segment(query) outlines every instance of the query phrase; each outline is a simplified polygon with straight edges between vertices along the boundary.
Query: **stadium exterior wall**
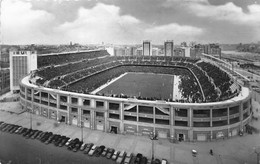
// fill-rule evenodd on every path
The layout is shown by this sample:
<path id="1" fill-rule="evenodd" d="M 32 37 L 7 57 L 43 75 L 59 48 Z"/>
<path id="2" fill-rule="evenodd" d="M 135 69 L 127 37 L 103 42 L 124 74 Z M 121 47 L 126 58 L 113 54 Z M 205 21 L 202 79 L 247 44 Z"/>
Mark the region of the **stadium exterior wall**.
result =
<path id="1" fill-rule="evenodd" d="M 82 94 L 52 89 L 34 85 L 29 82 L 29 75 L 21 80 L 20 85 L 20 101 L 23 108 L 35 114 L 64 123 L 74 126 L 89 128 L 95 130 L 100 130 L 106 132 L 111 132 L 123 134 L 148 135 L 155 130 L 159 138 L 168 138 L 173 140 L 196 141 L 207 141 L 235 136 L 242 132 L 247 131 L 245 126 L 250 121 L 252 114 L 251 92 L 248 88 L 242 87 L 242 91 L 238 96 L 226 101 L 210 103 L 184 103 L 157 101 L 151 101 L 119 98 Z"/>

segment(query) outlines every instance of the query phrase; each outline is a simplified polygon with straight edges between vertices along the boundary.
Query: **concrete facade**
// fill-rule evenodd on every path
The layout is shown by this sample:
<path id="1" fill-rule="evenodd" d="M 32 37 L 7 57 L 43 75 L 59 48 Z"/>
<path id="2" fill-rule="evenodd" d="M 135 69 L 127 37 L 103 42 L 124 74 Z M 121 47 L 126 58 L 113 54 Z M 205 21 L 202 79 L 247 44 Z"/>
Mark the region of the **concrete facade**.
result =
<path id="1" fill-rule="evenodd" d="M 239 132 L 245 131 L 245 125 L 250 121 L 252 113 L 251 93 L 248 88 L 242 87 L 242 91 L 238 96 L 226 101 L 210 103 L 185 103 L 171 102 L 151 101 L 119 98 L 82 94 L 40 87 L 29 83 L 28 80 L 29 77 L 25 77 L 20 84 L 20 102 L 23 107 L 37 115 L 39 115 L 71 125 L 78 126 L 84 125 L 86 128 L 98 130 L 105 132 L 111 132 L 123 134 L 148 135 L 155 130 L 160 138 L 169 138 L 173 140 L 196 141 L 205 141 L 231 137 L 239 134 Z"/>

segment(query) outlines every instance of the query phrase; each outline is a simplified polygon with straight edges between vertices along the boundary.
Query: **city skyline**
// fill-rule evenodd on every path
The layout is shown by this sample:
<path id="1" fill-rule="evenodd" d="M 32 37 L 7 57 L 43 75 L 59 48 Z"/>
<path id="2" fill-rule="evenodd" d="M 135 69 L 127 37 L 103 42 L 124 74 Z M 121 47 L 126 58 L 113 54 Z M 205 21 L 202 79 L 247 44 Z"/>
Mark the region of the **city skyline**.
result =
<path id="1" fill-rule="evenodd" d="M 1 15 L 1 20 L 2 44 L 62 44 L 72 42 L 82 44 L 96 44 L 100 43 L 125 44 L 137 44 L 147 39 L 152 41 L 152 44 L 160 44 L 169 39 L 178 44 L 184 41 L 188 42 L 195 41 L 201 43 L 208 43 L 212 42 L 223 43 L 248 43 L 260 41 L 260 0 L 234 0 L 230 1 L 220 0 L 166 0 L 162 1 L 156 0 L 144 0 L 140 1 L 134 0 L 115 0 L 111 1 L 107 0 L 89 0 L 85 1 L 81 0 L 47 0 L 43 1 L 23 0 L 5 0 L 2 2 Z"/>

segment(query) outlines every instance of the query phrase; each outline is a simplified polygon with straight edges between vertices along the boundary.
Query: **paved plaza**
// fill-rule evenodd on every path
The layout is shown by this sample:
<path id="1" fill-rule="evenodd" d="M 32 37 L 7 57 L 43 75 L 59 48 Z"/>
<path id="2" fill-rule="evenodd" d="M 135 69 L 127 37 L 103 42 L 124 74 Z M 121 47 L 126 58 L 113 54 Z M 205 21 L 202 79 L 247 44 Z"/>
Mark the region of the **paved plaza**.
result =
<path id="1" fill-rule="evenodd" d="M 260 134 L 254 134 L 253 135 L 247 134 L 241 137 L 237 136 L 232 138 L 218 140 L 210 142 L 188 142 L 172 143 L 165 139 L 154 140 L 154 156 L 159 159 L 166 158 L 170 163 L 179 164 L 251 164 L 256 163 L 256 154 L 253 149 L 257 146 L 260 146 Z M 7 103 L 1 103 L 0 114 L 0 121 L 21 125 L 30 128 L 31 124 L 30 121 L 30 117 L 32 117 L 32 128 L 64 135 L 74 138 L 78 138 L 81 139 L 81 128 L 71 125 L 59 124 L 54 120 L 47 119 L 43 117 L 27 113 L 22 111 L 19 102 L 11 102 Z M 105 133 L 100 131 L 83 128 L 83 138 L 84 142 L 91 142 L 98 145 L 103 145 L 114 148 L 118 150 L 124 150 L 128 152 L 141 153 L 149 158 L 152 156 L 152 141 L 146 136 L 140 136 L 116 134 Z M 253 120 L 250 124 L 260 130 L 260 107 L 259 102 L 253 101 L 254 115 L 259 118 L 259 121 Z M 198 151 L 198 155 L 195 157 L 192 156 L 191 152 L 192 148 Z M 214 154 L 212 157 L 209 153 L 209 149 L 212 149 Z M 256 109 L 259 109 L 257 112 Z"/>

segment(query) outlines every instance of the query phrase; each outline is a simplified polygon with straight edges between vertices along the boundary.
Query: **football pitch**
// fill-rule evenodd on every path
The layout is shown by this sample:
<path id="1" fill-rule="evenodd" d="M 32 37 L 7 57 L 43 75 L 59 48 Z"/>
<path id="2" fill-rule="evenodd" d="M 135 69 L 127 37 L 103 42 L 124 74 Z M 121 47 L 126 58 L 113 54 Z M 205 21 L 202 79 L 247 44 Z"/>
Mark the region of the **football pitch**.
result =
<path id="1" fill-rule="evenodd" d="M 174 76 L 172 75 L 161 74 L 145 73 L 126 73 L 124 76 L 113 82 L 98 92 L 100 94 L 116 94 L 118 95 L 123 94 L 132 97 L 136 96 L 136 97 L 140 96 L 146 98 L 144 97 L 155 98 L 169 99 L 172 97 L 173 91 L 173 86 Z"/>

